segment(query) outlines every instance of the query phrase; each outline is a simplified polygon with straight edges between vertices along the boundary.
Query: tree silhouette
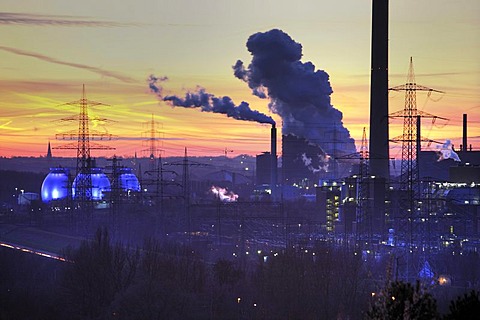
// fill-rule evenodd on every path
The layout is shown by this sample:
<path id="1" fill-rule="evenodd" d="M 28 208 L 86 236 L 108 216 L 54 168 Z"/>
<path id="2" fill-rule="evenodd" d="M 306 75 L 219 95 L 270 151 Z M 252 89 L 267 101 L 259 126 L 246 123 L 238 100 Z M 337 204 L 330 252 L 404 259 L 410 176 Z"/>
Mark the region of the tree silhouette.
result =
<path id="1" fill-rule="evenodd" d="M 470 293 L 451 301 L 449 308 L 449 313 L 444 316 L 445 320 L 463 319 L 468 320 L 473 319 L 471 320 L 478 319 L 480 312 L 480 304 L 479 293 L 474 290 L 473 289 Z"/>
<path id="2" fill-rule="evenodd" d="M 84 241 L 78 249 L 74 251 L 67 252 L 66 257 L 71 262 L 65 271 L 62 283 L 63 300 L 73 319 L 76 317 L 80 319 L 87 318 L 96 318 L 102 315 L 118 293 L 124 290 L 131 284 L 134 279 L 137 268 L 138 260 L 138 251 L 130 252 L 119 244 L 113 246 L 110 242 L 108 232 L 104 229 L 98 229 L 93 241 Z"/>
<path id="3" fill-rule="evenodd" d="M 414 285 L 400 281 L 396 281 L 391 283 L 376 296 L 369 310 L 366 315 L 366 319 L 390 320 L 417 319 L 419 320 L 438 319 L 439 317 L 437 310 L 436 301 L 431 294 L 422 289 L 419 281 Z"/>

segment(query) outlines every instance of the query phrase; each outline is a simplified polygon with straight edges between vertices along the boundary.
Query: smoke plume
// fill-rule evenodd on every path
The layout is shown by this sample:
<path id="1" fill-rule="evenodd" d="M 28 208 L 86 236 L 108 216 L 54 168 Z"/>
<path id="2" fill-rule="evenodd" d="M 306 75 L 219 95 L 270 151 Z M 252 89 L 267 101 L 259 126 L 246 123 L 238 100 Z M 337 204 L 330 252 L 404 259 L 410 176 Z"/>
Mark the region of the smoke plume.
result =
<path id="1" fill-rule="evenodd" d="M 230 97 L 226 96 L 222 97 L 216 97 L 212 94 L 206 92 L 204 88 L 198 87 L 196 91 L 192 92 L 186 92 L 185 97 L 181 97 L 174 95 L 163 96 L 163 89 L 158 83 L 168 79 L 165 77 L 157 77 L 151 74 L 148 79 L 149 86 L 151 91 L 156 94 L 158 98 L 169 103 L 174 107 L 194 108 L 198 108 L 203 112 L 208 112 L 224 114 L 232 118 L 239 120 L 253 121 L 261 123 L 271 124 L 275 124 L 275 121 L 269 116 L 255 110 L 250 109 L 248 102 L 241 102 L 237 107 Z"/>
<path id="2" fill-rule="evenodd" d="M 348 131 L 343 125 L 341 112 L 332 106 L 330 96 L 333 91 L 329 82 L 329 76 L 324 70 L 315 70 L 315 66 L 310 62 L 301 63 L 302 51 L 302 46 L 281 30 L 275 29 L 263 33 L 259 32 L 250 36 L 246 45 L 252 56 L 251 62 L 246 68 L 242 61 L 238 60 L 233 67 L 234 75 L 248 84 L 253 94 L 261 98 L 270 98 L 269 109 L 279 115 L 283 121 L 282 134 L 294 134 L 320 146 L 327 154 L 347 154 L 355 152 L 355 144 Z"/>
<path id="3" fill-rule="evenodd" d="M 225 188 L 215 186 L 211 186 L 210 192 L 216 196 L 217 198 L 223 202 L 236 202 L 238 199 L 238 195 L 233 192 L 228 190 Z"/>

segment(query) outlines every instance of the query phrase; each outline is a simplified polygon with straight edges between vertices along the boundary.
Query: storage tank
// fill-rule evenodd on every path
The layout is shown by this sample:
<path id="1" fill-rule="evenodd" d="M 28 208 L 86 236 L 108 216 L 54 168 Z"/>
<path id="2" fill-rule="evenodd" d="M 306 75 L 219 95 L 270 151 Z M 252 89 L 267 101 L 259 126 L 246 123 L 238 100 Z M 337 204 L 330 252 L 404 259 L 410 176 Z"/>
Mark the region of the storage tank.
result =
<path id="1" fill-rule="evenodd" d="M 118 173 L 118 185 L 121 190 L 124 191 L 128 192 L 129 191 L 133 191 L 140 192 L 141 188 L 139 181 L 135 174 L 133 172 L 131 168 L 119 168 Z"/>
<path id="2" fill-rule="evenodd" d="M 68 174 L 68 169 L 59 167 L 57 168 L 50 168 L 50 172 L 45 178 L 42 184 L 41 189 L 41 197 L 43 202 L 47 203 L 53 200 L 59 200 L 67 198 L 68 196 L 69 181 Z"/>
<path id="3" fill-rule="evenodd" d="M 93 200 L 103 200 L 105 196 L 105 192 L 111 191 L 110 181 L 101 168 L 91 168 L 89 173 L 82 173 L 78 174 L 73 183 L 72 190 L 72 195 L 75 200 L 79 197 L 78 191 L 76 194 L 77 185 L 80 186 L 79 184 L 88 182 L 88 177 L 84 176 L 87 174 L 91 176 L 91 183 L 90 190 L 86 192 L 87 198 Z"/>

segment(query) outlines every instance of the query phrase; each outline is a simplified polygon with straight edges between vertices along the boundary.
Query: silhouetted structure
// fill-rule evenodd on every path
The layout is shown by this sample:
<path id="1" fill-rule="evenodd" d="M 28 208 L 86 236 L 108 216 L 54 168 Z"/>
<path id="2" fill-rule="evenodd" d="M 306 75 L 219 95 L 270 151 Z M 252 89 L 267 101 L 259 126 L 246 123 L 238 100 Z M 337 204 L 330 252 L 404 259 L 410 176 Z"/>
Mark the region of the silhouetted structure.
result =
<path id="1" fill-rule="evenodd" d="M 108 133 L 89 130 L 89 123 L 91 119 L 88 114 L 88 108 L 95 106 L 108 106 L 102 103 L 87 100 L 85 92 L 85 85 L 83 85 L 82 92 L 82 96 L 80 100 L 75 101 L 64 104 L 65 105 L 79 107 L 79 115 L 60 119 L 63 121 L 74 121 L 78 122 L 78 131 L 74 130 L 64 133 L 56 135 L 56 138 L 62 140 L 77 140 L 77 143 L 71 143 L 56 147 L 53 149 L 73 149 L 77 150 L 76 163 L 76 183 L 75 198 L 79 203 L 83 211 L 90 212 L 93 206 L 92 200 L 93 200 L 92 192 L 93 188 L 92 183 L 92 167 L 90 151 L 94 149 L 101 150 L 112 150 L 114 148 L 91 142 L 91 140 L 111 140 L 114 136 Z M 101 122 L 107 122 L 107 119 L 99 118 L 94 119 Z"/>
<path id="2" fill-rule="evenodd" d="M 371 174 L 389 179 L 389 146 L 388 109 L 388 26 L 389 4 L 388 0 L 372 0 L 372 31 L 371 54 L 370 120 L 370 145 L 369 149 L 372 157 L 371 162 Z"/>

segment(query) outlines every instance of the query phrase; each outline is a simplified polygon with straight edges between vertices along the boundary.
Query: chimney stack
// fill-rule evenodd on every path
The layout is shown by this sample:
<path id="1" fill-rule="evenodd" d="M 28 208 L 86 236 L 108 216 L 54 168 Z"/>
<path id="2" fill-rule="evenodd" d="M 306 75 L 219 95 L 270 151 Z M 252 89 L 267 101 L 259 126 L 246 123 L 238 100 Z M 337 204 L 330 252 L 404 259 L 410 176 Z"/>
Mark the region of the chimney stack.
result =
<path id="1" fill-rule="evenodd" d="M 372 27 L 371 60 L 371 81 L 370 104 L 370 128 L 369 153 L 371 157 L 370 162 L 371 174 L 377 176 L 389 179 L 389 139 L 388 116 L 388 38 L 389 4 L 388 0 L 372 0 Z"/>
<path id="2" fill-rule="evenodd" d="M 271 182 L 270 180 L 272 201 L 276 199 L 276 195 L 277 175 L 277 133 L 275 124 L 272 124 L 271 131 Z"/>
<path id="3" fill-rule="evenodd" d="M 467 114 L 463 114 L 463 132 L 462 147 L 462 151 L 466 152 L 467 150 Z"/>

